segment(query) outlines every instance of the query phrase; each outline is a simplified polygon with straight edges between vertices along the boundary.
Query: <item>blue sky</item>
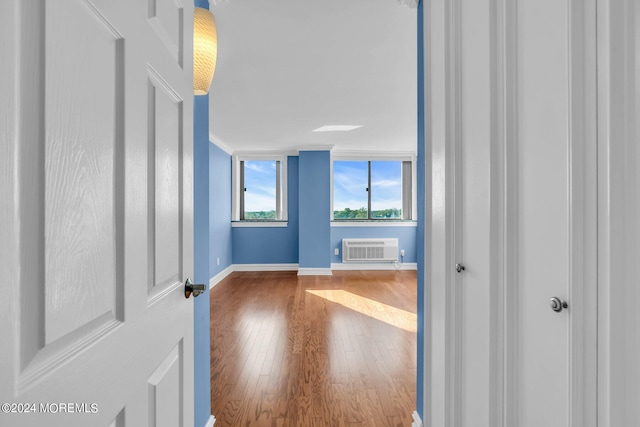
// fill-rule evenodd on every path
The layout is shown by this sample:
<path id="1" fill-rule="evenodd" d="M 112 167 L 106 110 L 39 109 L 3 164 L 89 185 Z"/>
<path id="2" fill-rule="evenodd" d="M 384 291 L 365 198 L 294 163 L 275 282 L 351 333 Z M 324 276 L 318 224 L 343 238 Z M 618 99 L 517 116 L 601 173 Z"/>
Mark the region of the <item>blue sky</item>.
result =
<path id="1" fill-rule="evenodd" d="M 348 208 L 355 210 L 367 206 L 367 178 L 368 168 L 367 161 L 334 161 L 334 211 L 338 211 Z M 245 175 L 245 212 L 269 211 L 275 210 L 276 184 L 275 180 L 276 172 L 276 161 L 244 161 Z M 372 210 L 381 210 L 391 208 L 402 209 L 402 163 L 398 161 L 372 161 Z"/>
<path id="2" fill-rule="evenodd" d="M 245 171 L 244 176 L 244 185 L 247 190 L 245 193 L 245 212 L 271 211 L 276 209 L 276 160 L 269 161 L 245 161 L 244 164 Z"/>
<path id="3" fill-rule="evenodd" d="M 333 211 L 340 211 L 346 208 L 357 209 L 367 206 L 367 183 L 368 166 L 367 161 L 335 161 L 334 166 L 334 200 Z M 402 163 L 398 161 L 373 161 L 371 183 L 372 189 L 372 210 L 379 210 L 391 208 L 402 209 Z"/>

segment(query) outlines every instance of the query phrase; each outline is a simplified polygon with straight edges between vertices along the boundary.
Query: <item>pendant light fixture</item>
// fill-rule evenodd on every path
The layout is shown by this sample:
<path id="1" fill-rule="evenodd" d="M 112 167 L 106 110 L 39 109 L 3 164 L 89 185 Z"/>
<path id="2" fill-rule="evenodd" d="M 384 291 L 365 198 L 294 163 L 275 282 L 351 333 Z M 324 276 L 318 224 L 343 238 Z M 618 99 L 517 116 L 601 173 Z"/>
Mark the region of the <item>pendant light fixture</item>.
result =
<path id="1" fill-rule="evenodd" d="M 215 69 L 217 56 L 217 37 L 215 21 L 213 14 L 207 9 L 203 8 L 194 8 L 194 35 L 193 58 L 194 62 L 193 66 L 194 76 L 194 95 L 206 95 L 209 91 Z"/>

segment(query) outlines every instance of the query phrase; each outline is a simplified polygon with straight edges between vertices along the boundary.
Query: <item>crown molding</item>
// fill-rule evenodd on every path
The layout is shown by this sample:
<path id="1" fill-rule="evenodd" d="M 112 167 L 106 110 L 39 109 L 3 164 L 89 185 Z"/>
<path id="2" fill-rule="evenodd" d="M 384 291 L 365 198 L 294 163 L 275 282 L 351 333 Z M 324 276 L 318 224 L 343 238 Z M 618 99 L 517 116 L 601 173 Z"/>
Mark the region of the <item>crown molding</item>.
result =
<path id="1" fill-rule="evenodd" d="M 412 159 L 418 156 L 417 155 L 416 151 L 380 151 L 358 150 L 333 150 L 331 155 L 335 158 L 357 158 L 378 159 L 401 158 L 405 158 Z"/>
<path id="2" fill-rule="evenodd" d="M 211 132 L 209 132 L 209 138 L 210 142 L 218 147 L 228 154 L 233 156 L 234 150 L 231 148 L 226 144 L 218 137 Z"/>
<path id="3" fill-rule="evenodd" d="M 296 156 L 298 151 L 289 149 L 284 150 L 238 150 L 233 152 L 233 157 L 251 157 L 253 156 L 261 158 L 273 158 L 283 156 Z"/>

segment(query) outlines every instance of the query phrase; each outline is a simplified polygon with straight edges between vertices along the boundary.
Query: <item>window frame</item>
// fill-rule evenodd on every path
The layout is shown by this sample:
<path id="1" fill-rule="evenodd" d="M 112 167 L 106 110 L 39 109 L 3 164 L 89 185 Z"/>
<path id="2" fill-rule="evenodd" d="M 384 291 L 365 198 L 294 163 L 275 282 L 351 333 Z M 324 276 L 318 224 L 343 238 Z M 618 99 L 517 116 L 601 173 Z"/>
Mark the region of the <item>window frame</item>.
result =
<path id="1" fill-rule="evenodd" d="M 382 223 L 415 222 L 417 219 L 417 186 L 416 155 L 413 153 L 399 153 L 395 154 L 387 153 L 358 153 L 352 154 L 344 153 L 336 154 L 332 153 L 330 165 L 330 174 L 331 178 L 330 191 L 331 204 L 330 215 L 330 221 L 337 223 L 347 223 L 354 224 L 363 223 L 367 224 L 376 223 Z M 364 219 L 334 219 L 334 163 L 337 161 L 360 161 L 365 162 L 388 161 L 411 162 L 411 218 L 384 219 L 380 218 L 371 218 L 371 191 L 369 191 L 367 196 L 368 202 L 368 218 Z M 371 163 L 368 163 L 368 188 L 371 190 Z M 404 196 L 404 184 L 402 190 Z M 403 177 L 405 172 L 402 172 Z"/>
<path id="2" fill-rule="evenodd" d="M 232 222 L 237 225 L 244 224 L 263 224 L 263 226 L 274 226 L 285 225 L 288 220 L 288 204 L 287 189 L 288 185 L 287 174 L 287 169 L 288 155 L 280 153 L 237 153 L 232 156 Z M 243 181 L 241 163 L 246 161 L 273 161 L 280 162 L 279 181 L 278 180 L 278 173 L 276 170 L 276 192 L 281 197 L 276 196 L 276 219 L 241 219 L 241 199 L 241 184 Z"/>

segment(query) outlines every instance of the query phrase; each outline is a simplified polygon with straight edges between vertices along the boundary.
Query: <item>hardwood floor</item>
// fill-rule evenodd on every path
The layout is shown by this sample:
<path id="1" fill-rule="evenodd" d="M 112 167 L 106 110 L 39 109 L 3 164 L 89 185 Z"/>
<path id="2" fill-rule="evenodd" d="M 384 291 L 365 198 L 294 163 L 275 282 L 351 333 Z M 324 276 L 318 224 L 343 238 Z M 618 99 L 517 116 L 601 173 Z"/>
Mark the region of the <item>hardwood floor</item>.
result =
<path id="1" fill-rule="evenodd" d="M 404 426 L 411 426 L 411 415 L 416 405 L 416 273 L 409 271 L 335 271 L 333 276 L 297 276 L 295 272 L 234 273 L 211 290 L 211 368 L 212 412 L 216 418 L 216 427 L 309 426 Z"/>

